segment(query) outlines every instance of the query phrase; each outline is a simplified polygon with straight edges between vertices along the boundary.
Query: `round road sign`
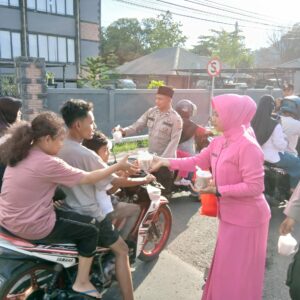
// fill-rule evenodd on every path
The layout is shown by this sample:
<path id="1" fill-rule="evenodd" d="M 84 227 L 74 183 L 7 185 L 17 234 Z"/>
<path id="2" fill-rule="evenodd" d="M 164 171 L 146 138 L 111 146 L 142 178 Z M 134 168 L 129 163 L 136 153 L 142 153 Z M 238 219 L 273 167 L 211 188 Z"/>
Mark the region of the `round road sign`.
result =
<path id="1" fill-rule="evenodd" d="M 220 74 L 221 68 L 221 62 L 217 59 L 213 59 L 209 61 L 207 66 L 207 70 L 208 74 L 212 77 L 214 77 Z"/>

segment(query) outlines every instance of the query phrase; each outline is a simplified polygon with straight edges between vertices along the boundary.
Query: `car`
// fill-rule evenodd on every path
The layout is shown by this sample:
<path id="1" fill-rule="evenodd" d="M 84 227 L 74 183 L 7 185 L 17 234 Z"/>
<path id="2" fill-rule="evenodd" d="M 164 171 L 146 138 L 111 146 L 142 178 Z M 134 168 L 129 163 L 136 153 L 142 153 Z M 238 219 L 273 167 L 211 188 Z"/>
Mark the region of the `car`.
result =
<path id="1" fill-rule="evenodd" d="M 116 81 L 116 88 L 119 89 L 136 89 L 136 85 L 132 79 L 119 79 L 117 80 Z"/>

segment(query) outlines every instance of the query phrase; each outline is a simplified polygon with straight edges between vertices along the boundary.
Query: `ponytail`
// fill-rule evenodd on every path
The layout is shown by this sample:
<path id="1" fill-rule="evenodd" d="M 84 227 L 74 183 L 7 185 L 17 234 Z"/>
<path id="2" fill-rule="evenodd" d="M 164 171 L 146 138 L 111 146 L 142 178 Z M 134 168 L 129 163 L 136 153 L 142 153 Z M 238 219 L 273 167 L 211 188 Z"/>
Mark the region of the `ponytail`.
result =
<path id="1" fill-rule="evenodd" d="M 18 163 L 27 157 L 32 146 L 41 138 L 48 135 L 52 138 L 56 138 L 60 133 L 64 132 L 64 123 L 62 119 L 52 112 L 43 112 L 33 119 L 30 125 L 30 123 L 23 121 L 14 124 L 7 132 L 9 137 L 4 143 L 0 145 L 0 162 L 5 165 L 8 165 L 12 167 L 16 166 Z"/>
<path id="2" fill-rule="evenodd" d="M 17 163 L 27 157 L 32 144 L 33 138 L 33 132 L 30 123 L 22 121 L 15 124 L 7 131 L 8 137 L 5 142 L 0 145 L 0 160 L 2 164 L 11 166 L 12 167 L 17 165 Z"/>

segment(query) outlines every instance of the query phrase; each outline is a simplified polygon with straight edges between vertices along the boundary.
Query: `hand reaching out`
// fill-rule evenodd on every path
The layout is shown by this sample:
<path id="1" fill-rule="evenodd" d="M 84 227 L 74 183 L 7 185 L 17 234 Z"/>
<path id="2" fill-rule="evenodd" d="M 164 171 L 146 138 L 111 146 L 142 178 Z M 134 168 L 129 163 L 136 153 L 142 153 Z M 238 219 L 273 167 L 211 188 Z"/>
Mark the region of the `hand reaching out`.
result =
<path id="1" fill-rule="evenodd" d="M 287 217 L 286 218 L 281 224 L 279 230 L 280 235 L 285 235 L 292 232 L 294 230 L 294 226 L 296 222 L 293 218 Z"/>
<path id="2" fill-rule="evenodd" d="M 157 179 L 156 178 L 154 175 L 150 174 L 149 174 L 146 176 L 145 177 L 146 184 L 147 184 Z"/>
<path id="3" fill-rule="evenodd" d="M 123 157 L 117 164 L 121 170 L 129 172 L 137 173 L 139 170 L 137 166 L 128 162 L 128 156 L 130 155 L 127 155 Z"/>
<path id="4" fill-rule="evenodd" d="M 149 172 L 152 173 L 157 171 L 163 166 L 169 167 L 170 166 L 170 162 L 169 159 L 156 156 L 153 156 L 153 159 Z"/>

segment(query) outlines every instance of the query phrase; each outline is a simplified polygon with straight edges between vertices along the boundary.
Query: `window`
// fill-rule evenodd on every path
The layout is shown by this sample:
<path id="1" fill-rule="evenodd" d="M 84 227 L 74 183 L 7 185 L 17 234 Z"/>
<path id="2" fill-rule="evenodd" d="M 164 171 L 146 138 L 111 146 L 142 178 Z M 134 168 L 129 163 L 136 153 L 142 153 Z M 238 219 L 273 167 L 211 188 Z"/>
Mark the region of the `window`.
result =
<path id="1" fill-rule="evenodd" d="M 47 0 L 47 12 L 54 13 L 56 13 L 56 0 Z"/>
<path id="2" fill-rule="evenodd" d="M 20 33 L 11 33 L 12 45 L 12 57 L 16 57 L 21 56 L 21 48 Z"/>
<path id="3" fill-rule="evenodd" d="M 74 13 L 73 4 L 73 0 L 66 0 L 66 14 L 69 15 L 73 15 Z"/>
<path id="4" fill-rule="evenodd" d="M 43 57 L 46 61 L 53 62 L 63 62 L 61 63 L 67 62 L 71 63 L 75 62 L 75 56 L 74 39 L 64 37 L 50 36 L 43 35 L 29 34 L 29 55 L 33 57 Z"/>
<path id="5" fill-rule="evenodd" d="M 29 55 L 32 57 L 38 57 L 38 51 L 37 36 L 32 34 L 29 34 Z"/>
<path id="6" fill-rule="evenodd" d="M 27 0 L 27 8 L 32 9 L 34 9 L 35 11 L 36 7 L 36 1 L 34 0 Z"/>
<path id="7" fill-rule="evenodd" d="M 11 59 L 17 56 L 21 56 L 21 48 L 20 33 L 0 30 L 0 58 L 3 59 Z"/>
<path id="8" fill-rule="evenodd" d="M 48 41 L 47 36 L 43 35 L 38 35 L 38 49 L 39 57 L 41 57 L 45 58 L 46 61 L 48 61 Z"/>
<path id="9" fill-rule="evenodd" d="M 14 6 L 18 7 L 19 5 L 19 0 L 0 0 L 0 5 L 10 6 Z"/>
<path id="10" fill-rule="evenodd" d="M 58 40 L 58 61 L 61 62 L 67 62 L 67 51 L 66 42 L 66 38 L 59 37 Z"/>
<path id="11" fill-rule="evenodd" d="M 63 1 L 58 1 L 56 2 L 57 8 L 57 14 L 65 14 L 65 2 Z"/>
<path id="12" fill-rule="evenodd" d="M 74 40 L 72 39 L 68 39 L 68 62 L 75 62 L 75 53 Z"/>
<path id="13" fill-rule="evenodd" d="M 54 62 L 58 61 L 57 44 L 57 37 L 49 36 L 48 39 L 49 58 L 49 61 Z"/>
<path id="14" fill-rule="evenodd" d="M 74 14 L 73 4 L 73 0 L 27 0 L 27 8 L 35 10 L 54 14 L 69 15 L 73 16 Z M 6 2 L 3 0 L 0 0 L 0 4 L 1 2 L 2 1 Z M 17 0 L 9 0 L 12 1 L 19 1 Z"/>
<path id="15" fill-rule="evenodd" d="M 19 6 L 19 0 L 11 0 L 9 1 L 11 6 L 17 6 L 15 7 Z"/>

